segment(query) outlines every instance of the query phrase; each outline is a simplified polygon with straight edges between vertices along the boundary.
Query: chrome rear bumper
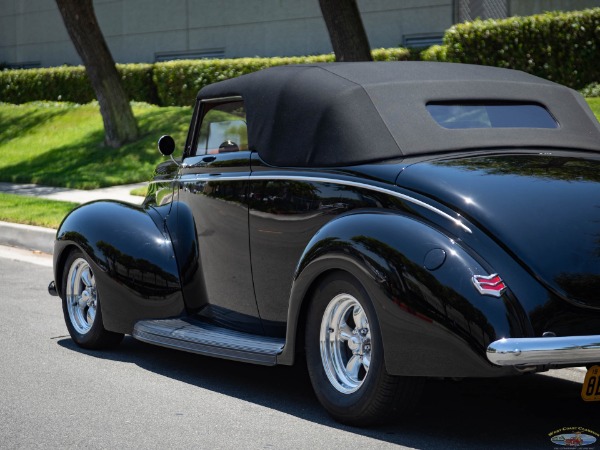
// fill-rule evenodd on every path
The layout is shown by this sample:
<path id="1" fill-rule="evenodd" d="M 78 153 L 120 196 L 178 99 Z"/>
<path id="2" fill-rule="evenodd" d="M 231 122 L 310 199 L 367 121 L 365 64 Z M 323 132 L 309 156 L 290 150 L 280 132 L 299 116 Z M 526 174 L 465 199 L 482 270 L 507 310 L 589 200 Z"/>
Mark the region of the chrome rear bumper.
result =
<path id="1" fill-rule="evenodd" d="M 600 335 L 590 336 L 548 337 L 534 338 L 511 338 L 497 340 L 488 346 L 486 354 L 488 360 L 494 364 L 502 366 L 524 366 L 547 365 L 582 365 L 590 363 L 600 363 Z"/>

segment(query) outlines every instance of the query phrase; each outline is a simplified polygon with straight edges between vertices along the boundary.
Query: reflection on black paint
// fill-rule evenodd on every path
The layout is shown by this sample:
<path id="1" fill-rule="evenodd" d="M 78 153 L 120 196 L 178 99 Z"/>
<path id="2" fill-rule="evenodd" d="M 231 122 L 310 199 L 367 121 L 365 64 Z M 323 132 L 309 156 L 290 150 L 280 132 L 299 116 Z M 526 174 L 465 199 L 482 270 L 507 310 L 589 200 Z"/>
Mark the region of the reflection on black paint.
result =
<path id="1" fill-rule="evenodd" d="M 281 323 L 286 322 L 292 280 L 301 257 L 309 242 L 323 226 L 339 217 L 349 214 L 387 210 L 416 215 L 414 205 L 410 205 L 398 198 L 388 194 L 358 187 L 325 182 L 278 180 L 263 181 L 250 179 L 248 198 L 250 209 L 250 243 L 252 251 L 252 266 L 256 299 L 263 320 Z M 328 242 L 332 252 L 336 250 L 337 241 Z"/>
<path id="2" fill-rule="evenodd" d="M 554 180 L 600 182 L 599 162 L 577 158 L 569 157 L 534 155 L 518 155 L 518 157 L 484 157 L 457 159 L 451 159 L 433 162 L 433 165 L 459 168 L 468 171 L 482 171 L 490 175 L 512 175 Z"/>
<path id="3" fill-rule="evenodd" d="M 209 314 L 215 304 L 228 313 L 218 316 L 224 320 L 221 324 L 240 331 L 262 334 L 253 288 L 248 239 L 247 181 L 243 178 L 236 180 L 220 180 L 217 173 L 213 179 L 207 177 L 182 181 L 179 201 L 178 220 L 187 215 L 186 208 L 194 222 L 195 235 L 193 239 L 197 242 L 198 254 L 192 258 L 191 262 L 197 269 L 193 278 L 184 277 L 184 290 L 186 297 L 186 304 L 191 312 L 201 311 L 205 314 Z"/>
<path id="4" fill-rule="evenodd" d="M 541 336 L 545 332 L 552 332 L 559 336 L 597 335 L 600 328 L 600 317 L 597 311 L 583 310 L 579 307 L 567 303 L 554 294 L 550 293 L 547 300 L 543 305 L 536 308 L 530 313 L 532 322 L 536 327 L 535 331 L 537 336 Z"/>
<path id="5" fill-rule="evenodd" d="M 249 203 L 250 209 L 273 214 L 299 214 L 309 212 L 328 214 L 338 214 L 350 210 L 360 208 L 384 208 L 398 210 L 407 210 L 406 205 L 392 196 L 351 186 L 322 182 L 316 183 L 296 181 L 261 181 L 253 182 L 249 194 Z"/>
<path id="6" fill-rule="evenodd" d="M 468 220 L 478 225 L 506 249 L 509 254 L 549 289 L 566 300 L 594 308 L 600 308 L 599 284 L 600 268 L 600 156 L 592 154 L 558 151 L 542 153 L 501 154 L 464 158 L 460 157 L 416 164 L 400 175 L 399 180 L 403 186 L 422 191 L 446 203 Z"/>
<path id="7" fill-rule="evenodd" d="M 287 181 L 264 181 L 266 182 L 254 183 L 252 190 L 249 194 L 249 207 L 252 209 L 273 214 L 291 214 L 319 210 L 321 206 L 321 200 L 319 196 L 319 188 L 315 185 L 310 183 Z"/>
<path id="8" fill-rule="evenodd" d="M 103 241 L 98 241 L 95 246 L 102 252 L 108 265 L 106 269 L 114 278 L 143 295 L 148 296 L 162 296 L 170 294 L 179 290 L 179 285 L 178 278 L 162 269 L 157 265 L 143 258 L 135 258 L 118 250 L 115 246 Z"/>
<path id="9" fill-rule="evenodd" d="M 391 246 L 371 237 L 361 236 L 352 237 L 352 241 L 359 247 L 364 248 L 371 257 L 367 264 L 377 270 L 386 290 L 386 295 L 404 311 L 425 322 L 430 323 L 434 321 L 455 332 L 476 348 L 483 349 L 495 336 L 494 328 L 483 313 L 453 289 L 440 283 L 436 277 L 422 266 L 411 261 Z M 391 281 L 395 279 L 399 279 L 399 284 Z"/>
<path id="10" fill-rule="evenodd" d="M 556 282 L 566 293 L 572 299 L 584 301 L 588 299 L 597 298 L 600 294 L 600 275 L 588 273 L 563 273 L 556 277 Z"/>
<path id="11" fill-rule="evenodd" d="M 94 255 L 95 251 L 85 236 L 79 232 L 75 231 L 68 231 L 63 234 L 62 240 L 69 241 L 77 243 L 84 252 L 89 255 Z"/>

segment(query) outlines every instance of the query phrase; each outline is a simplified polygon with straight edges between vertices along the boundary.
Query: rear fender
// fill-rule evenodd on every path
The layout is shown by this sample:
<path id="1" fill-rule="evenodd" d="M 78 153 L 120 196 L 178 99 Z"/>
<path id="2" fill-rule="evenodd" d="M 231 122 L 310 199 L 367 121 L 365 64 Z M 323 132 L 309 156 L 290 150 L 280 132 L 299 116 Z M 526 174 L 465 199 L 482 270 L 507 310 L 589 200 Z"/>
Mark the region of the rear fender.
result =
<path id="1" fill-rule="evenodd" d="M 322 276 L 340 269 L 351 274 L 362 283 L 374 304 L 382 334 L 388 373 L 395 375 L 442 376 L 497 376 L 504 370 L 491 365 L 484 356 L 487 345 L 498 338 L 525 333 L 522 325 L 523 311 L 509 294 L 496 298 L 480 295 L 471 282 L 473 274 L 490 273 L 456 242 L 436 229 L 406 216 L 381 213 L 361 213 L 342 217 L 327 224 L 313 237 L 299 261 L 291 293 L 286 346 L 279 360 L 283 363 L 292 363 L 296 338 L 304 327 L 306 307 Z"/>
<path id="2" fill-rule="evenodd" d="M 88 258 L 95 276 L 99 296 L 101 300 L 104 326 L 109 331 L 131 333 L 135 322 L 147 318 L 163 318 L 181 315 L 184 310 L 180 279 L 174 252 L 169 235 L 164 225 L 160 208 L 144 208 L 129 204 L 113 201 L 99 201 L 82 205 L 71 212 L 63 221 L 57 232 L 54 255 L 55 279 L 60 297 L 64 296 L 62 282 L 64 274 L 64 263 L 67 253 L 74 248 L 80 249 Z"/>

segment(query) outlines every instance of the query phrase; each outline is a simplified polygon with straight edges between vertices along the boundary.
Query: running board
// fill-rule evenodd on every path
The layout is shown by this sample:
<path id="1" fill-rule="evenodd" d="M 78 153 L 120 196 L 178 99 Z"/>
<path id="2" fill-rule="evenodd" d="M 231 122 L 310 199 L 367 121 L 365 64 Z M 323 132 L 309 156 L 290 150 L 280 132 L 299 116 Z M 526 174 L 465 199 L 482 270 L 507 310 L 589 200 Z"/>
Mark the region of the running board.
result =
<path id="1" fill-rule="evenodd" d="M 133 337 L 144 342 L 189 352 L 239 361 L 271 366 L 277 364 L 277 356 L 282 352 L 286 339 L 260 336 L 231 330 L 198 320 L 184 319 L 163 319 L 161 320 L 145 320 L 137 322 L 134 327 Z"/>

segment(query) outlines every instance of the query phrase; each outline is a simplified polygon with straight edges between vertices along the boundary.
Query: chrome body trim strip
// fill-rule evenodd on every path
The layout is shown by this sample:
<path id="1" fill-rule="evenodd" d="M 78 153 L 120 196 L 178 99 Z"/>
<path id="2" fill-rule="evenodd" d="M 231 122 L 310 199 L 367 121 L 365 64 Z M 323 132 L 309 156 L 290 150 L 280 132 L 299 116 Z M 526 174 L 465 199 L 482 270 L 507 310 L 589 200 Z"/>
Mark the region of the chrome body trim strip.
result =
<path id="1" fill-rule="evenodd" d="M 546 337 L 532 338 L 504 338 L 491 343 L 488 347 L 486 353 L 487 359 L 494 364 L 502 366 L 562 365 L 581 365 L 591 363 L 600 363 L 600 335 L 587 336 Z"/>
<path id="2" fill-rule="evenodd" d="M 243 100 L 242 96 L 238 95 L 234 95 L 232 96 L 222 97 L 208 98 L 204 98 L 200 100 L 200 102 L 205 103 L 219 103 L 226 102 L 243 101 Z"/>
<path id="3" fill-rule="evenodd" d="M 462 223 L 460 219 L 455 218 L 439 209 L 413 197 L 388 189 L 359 182 L 322 177 L 313 177 L 293 175 L 248 175 L 234 176 L 228 175 L 220 176 L 220 174 L 208 174 L 205 181 L 229 181 L 244 180 L 248 181 L 253 180 L 275 180 L 316 182 L 337 184 L 365 189 L 394 196 L 395 197 L 422 207 L 452 222 L 470 234 L 472 234 L 472 230 Z M 182 177 L 182 181 L 189 181 Z M 195 179 L 199 178 L 196 173 Z"/>

